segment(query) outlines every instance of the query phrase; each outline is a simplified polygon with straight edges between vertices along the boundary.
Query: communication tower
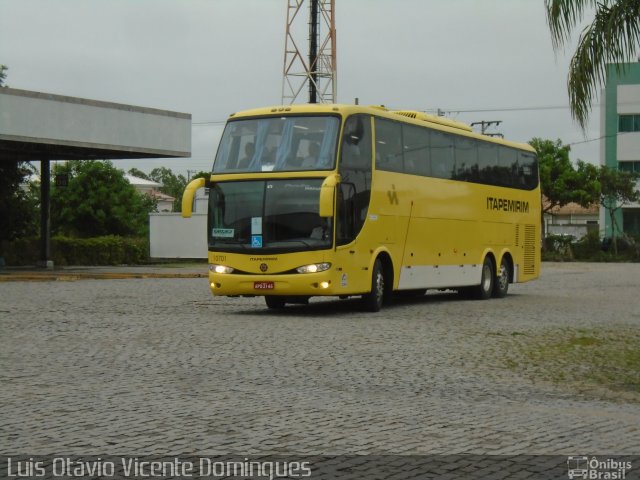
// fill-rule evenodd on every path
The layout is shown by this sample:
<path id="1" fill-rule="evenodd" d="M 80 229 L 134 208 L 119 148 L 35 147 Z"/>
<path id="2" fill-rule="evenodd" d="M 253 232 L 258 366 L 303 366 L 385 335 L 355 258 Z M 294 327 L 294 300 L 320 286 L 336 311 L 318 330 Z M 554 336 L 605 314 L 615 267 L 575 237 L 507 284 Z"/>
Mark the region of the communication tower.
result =
<path id="1" fill-rule="evenodd" d="M 337 95 L 335 9 L 335 0 L 288 0 L 284 63 L 282 97 L 282 104 L 293 104 L 308 91 L 308 103 L 335 103 Z M 308 40 L 308 52 L 303 52 L 305 35 Z M 308 5 L 309 15 L 306 19 L 303 12 Z"/>

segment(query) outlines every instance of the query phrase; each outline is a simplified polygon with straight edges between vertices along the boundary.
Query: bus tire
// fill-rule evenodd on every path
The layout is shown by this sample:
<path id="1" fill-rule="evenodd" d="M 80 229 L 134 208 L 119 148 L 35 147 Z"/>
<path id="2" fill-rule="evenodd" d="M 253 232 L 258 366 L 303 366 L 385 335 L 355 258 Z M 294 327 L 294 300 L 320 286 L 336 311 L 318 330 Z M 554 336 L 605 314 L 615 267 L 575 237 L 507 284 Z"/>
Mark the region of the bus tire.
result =
<path id="1" fill-rule="evenodd" d="M 488 299 L 492 296 L 495 280 L 495 268 L 493 262 L 490 257 L 486 256 L 483 263 L 480 284 L 473 288 L 473 298 L 480 300 L 484 300 Z"/>
<path id="2" fill-rule="evenodd" d="M 507 294 L 509 287 L 509 278 L 510 264 L 508 259 L 504 255 L 501 261 L 499 272 L 494 282 L 492 294 L 493 298 L 504 298 Z"/>
<path id="3" fill-rule="evenodd" d="M 385 285 L 384 271 L 380 259 L 376 259 L 372 274 L 371 285 L 371 289 L 369 293 L 362 295 L 362 305 L 365 310 L 371 312 L 377 312 L 381 310 L 384 301 Z"/>
<path id="4" fill-rule="evenodd" d="M 269 309 L 280 309 L 284 308 L 286 303 L 285 298 L 281 296 L 277 296 L 270 295 L 268 296 L 264 296 L 266 304 Z"/>

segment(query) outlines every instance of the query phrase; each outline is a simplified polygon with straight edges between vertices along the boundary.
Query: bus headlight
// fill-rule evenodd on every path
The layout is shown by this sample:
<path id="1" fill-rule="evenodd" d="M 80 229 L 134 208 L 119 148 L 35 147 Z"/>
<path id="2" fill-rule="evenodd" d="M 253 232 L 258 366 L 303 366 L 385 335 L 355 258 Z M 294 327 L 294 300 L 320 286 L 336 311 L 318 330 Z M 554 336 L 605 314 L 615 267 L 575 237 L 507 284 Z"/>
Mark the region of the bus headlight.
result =
<path id="1" fill-rule="evenodd" d="M 327 270 L 331 267 L 331 263 L 325 262 L 324 263 L 312 264 L 298 267 L 296 270 L 299 273 L 315 273 L 322 272 Z"/>
<path id="2" fill-rule="evenodd" d="M 209 266 L 209 270 L 215 273 L 222 274 L 228 274 L 233 273 L 234 269 L 230 267 L 221 265 L 212 264 Z"/>

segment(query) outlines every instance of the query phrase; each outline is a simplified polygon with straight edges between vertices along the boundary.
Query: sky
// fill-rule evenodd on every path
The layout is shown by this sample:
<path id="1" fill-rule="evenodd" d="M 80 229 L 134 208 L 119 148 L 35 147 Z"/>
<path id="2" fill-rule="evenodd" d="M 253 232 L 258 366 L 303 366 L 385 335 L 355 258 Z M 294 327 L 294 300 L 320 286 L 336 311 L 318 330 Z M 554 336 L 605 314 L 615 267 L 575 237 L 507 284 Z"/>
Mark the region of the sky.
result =
<path id="1" fill-rule="evenodd" d="M 5 83 L 8 87 L 191 113 L 192 119 L 192 158 L 116 160 L 114 165 L 125 170 L 134 167 L 146 172 L 162 165 L 186 176 L 189 171 L 210 170 L 225 120 L 235 111 L 281 104 L 287 0 L 0 0 L 0 63 L 9 67 Z M 566 84 L 568 65 L 578 36 L 562 51 L 553 52 L 542 0 L 336 0 L 337 60 L 337 103 L 380 104 L 392 108 L 427 111 L 444 110 L 448 117 L 468 123 L 486 120 L 501 120 L 499 127 L 488 131 L 501 133 L 510 141 L 527 142 L 534 137 L 557 139 L 572 145 L 571 159 L 599 163 L 600 110 L 597 98 L 585 133 L 570 117 Z M 295 40 L 305 44 L 307 38 L 300 34 Z"/>

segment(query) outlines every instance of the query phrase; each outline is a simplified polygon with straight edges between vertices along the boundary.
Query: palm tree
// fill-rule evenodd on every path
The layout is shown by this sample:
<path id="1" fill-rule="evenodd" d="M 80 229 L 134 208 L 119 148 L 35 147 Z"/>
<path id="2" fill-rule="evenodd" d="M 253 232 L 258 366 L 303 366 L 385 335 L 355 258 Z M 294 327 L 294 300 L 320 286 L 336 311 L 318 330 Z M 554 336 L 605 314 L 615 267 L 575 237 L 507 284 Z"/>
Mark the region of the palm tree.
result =
<path id="1" fill-rule="evenodd" d="M 585 16 L 595 10 L 593 21 L 581 33 L 578 46 L 571 60 L 568 79 L 568 90 L 572 115 L 584 131 L 587 122 L 592 100 L 598 87 L 602 86 L 605 81 L 608 63 L 615 63 L 619 72 L 623 72 L 625 67 L 618 64 L 635 61 L 640 39 L 640 0 L 545 0 L 548 24 L 551 32 L 553 46 L 556 51 L 569 40 L 573 29 L 581 22 Z"/>

